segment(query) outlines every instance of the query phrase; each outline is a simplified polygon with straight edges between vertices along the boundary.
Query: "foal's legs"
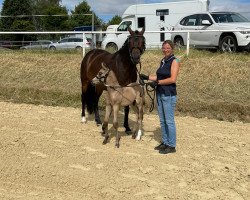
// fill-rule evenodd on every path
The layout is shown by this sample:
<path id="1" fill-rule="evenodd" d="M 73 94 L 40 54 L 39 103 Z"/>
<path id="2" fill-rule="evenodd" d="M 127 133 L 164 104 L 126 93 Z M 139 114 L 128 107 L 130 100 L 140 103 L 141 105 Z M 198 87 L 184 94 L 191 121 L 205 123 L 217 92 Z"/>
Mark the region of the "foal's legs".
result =
<path id="1" fill-rule="evenodd" d="M 138 126 L 138 130 L 136 140 L 140 140 L 142 135 L 142 128 L 143 114 L 143 102 L 139 102 L 141 103 L 137 104 L 138 108 L 138 119 L 137 117 L 138 122 L 137 120 Z"/>
<path id="2" fill-rule="evenodd" d="M 136 115 L 136 121 L 134 130 L 132 136 L 133 139 L 140 140 L 142 135 L 142 128 L 143 112 L 143 105 L 137 104 L 136 105 L 132 105 L 134 106 L 132 107 Z M 137 132 L 137 136 L 136 134 Z"/>
<path id="3" fill-rule="evenodd" d="M 103 144 L 106 144 L 107 143 L 109 138 L 108 129 L 108 123 L 110 115 L 112 111 L 112 107 L 111 104 L 106 104 L 105 110 L 105 114 L 104 121 L 102 127 L 102 134 L 105 138 L 104 139 Z"/>
<path id="4" fill-rule="evenodd" d="M 131 106 L 134 111 L 136 115 L 136 122 L 133 129 L 132 134 L 132 138 L 135 139 L 136 137 L 136 133 L 138 129 L 138 111 L 139 113 L 138 108 L 136 105 L 131 104 Z"/>
<path id="5" fill-rule="evenodd" d="M 118 116 L 119 108 L 119 104 L 115 104 L 114 106 L 113 104 L 113 126 L 115 130 L 116 134 L 116 143 L 115 145 L 118 149 L 120 145 L 120 143 L 119 145 L 120 137 L 118 130 Z"/>

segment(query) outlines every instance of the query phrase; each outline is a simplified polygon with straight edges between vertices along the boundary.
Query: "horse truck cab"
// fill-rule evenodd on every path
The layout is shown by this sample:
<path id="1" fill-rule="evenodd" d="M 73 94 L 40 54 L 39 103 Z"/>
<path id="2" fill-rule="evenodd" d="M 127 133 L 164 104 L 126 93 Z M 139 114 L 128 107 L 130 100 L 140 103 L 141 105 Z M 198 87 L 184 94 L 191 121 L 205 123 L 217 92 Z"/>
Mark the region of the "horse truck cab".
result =
<path id="1" fill-rule="evenodd" d="M 122 22 L 118 25 L 107 28 L 106 34 L 102 42 L 102 49 L 112 49 L 116 51 L 121 48 L 127 38 L 129 34 L 127 30 L 130 25 L 132 30 L 136 30 L 141 31 L 142 27 L 145 27 L 146 48 L 160 48 L 163 41 L 171 38 L 171 33 L 159 33 L 159 31 L 171 31 L 173 26 L 183 17 L 189 14 L 205 11 L 208 11 L 209 4 L 209 0 L 188 0 L 184 1 L 162 3 L 142 4 L 130 5 L 125 11 L 122 16 Z"/>

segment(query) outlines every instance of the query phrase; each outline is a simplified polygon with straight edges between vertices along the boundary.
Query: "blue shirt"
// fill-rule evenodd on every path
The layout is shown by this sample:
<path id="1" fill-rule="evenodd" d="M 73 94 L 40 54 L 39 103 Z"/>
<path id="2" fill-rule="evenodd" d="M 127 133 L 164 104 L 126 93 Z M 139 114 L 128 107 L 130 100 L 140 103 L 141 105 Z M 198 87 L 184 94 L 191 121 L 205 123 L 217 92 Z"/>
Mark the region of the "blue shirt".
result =
<path id="1" fill-rule="evenodd" d="M 176 59 L 174 55 L 172 55 L 167 58 L 162 59 L 160 65 L 160 66 L 156 72 L 158 82 L 160 80 L 161 80 L 172 77 L 171 76 L 171 67 L 173 60 L 175 60 Z M 161 94 L 165 94 L 167 96 L 173 96 L 177 95 L 176 86 L 176 84 L 174 83 L 166 85 L 157 85 L 157 92 Z"/>

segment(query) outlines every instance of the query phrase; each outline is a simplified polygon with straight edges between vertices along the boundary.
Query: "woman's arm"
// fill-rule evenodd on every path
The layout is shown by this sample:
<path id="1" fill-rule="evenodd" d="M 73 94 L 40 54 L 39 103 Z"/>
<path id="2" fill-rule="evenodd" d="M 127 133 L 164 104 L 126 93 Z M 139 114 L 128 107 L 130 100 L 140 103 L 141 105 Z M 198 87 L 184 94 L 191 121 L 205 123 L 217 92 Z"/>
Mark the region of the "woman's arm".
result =
<path id="1" fill-rule="evenodd" d="M 157 76 L 155 75 L 149 75 L 149 80 L 154 81 L 158 80 L 157 79 Z"/>

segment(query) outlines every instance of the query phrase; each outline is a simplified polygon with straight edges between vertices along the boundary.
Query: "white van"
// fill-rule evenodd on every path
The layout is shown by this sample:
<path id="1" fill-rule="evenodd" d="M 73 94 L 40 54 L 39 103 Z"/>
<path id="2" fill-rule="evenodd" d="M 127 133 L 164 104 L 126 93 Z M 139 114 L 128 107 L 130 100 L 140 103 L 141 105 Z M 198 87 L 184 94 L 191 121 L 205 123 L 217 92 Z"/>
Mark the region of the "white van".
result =
<path id="1" fill-rule="evenodd" d="M 162 3 L 142 4 L 131 5 L 127 8 L 122 16 L 122 22 L 117 26 L 109 27 L 109 32 L 116 32 L 114 33 L 107 33 L 102 42 L 102 48 L 112 48 L 116 50 L 120 49 L 126 40 L 129 33 L 127 31 L 128 26 L 130 26 L 132 30 L 141 30 L 144 26 L 146 31 L 144 34 L 146 41 L 147 48 L 151 48 L 160 47 L 163 41 L 171 37 L 170 33 L 150 33 L 150 31 L 170 31 L 175 24 L 183 17 L 190 14 L 200 12 L 208 11 L 209 4 L 209 0 L 189 0 L 184 1 Z"/>

